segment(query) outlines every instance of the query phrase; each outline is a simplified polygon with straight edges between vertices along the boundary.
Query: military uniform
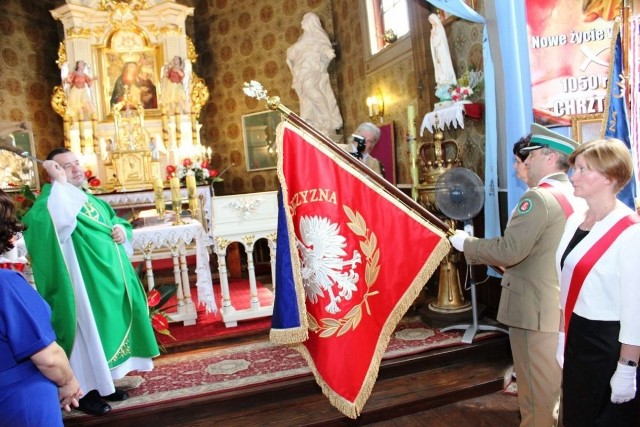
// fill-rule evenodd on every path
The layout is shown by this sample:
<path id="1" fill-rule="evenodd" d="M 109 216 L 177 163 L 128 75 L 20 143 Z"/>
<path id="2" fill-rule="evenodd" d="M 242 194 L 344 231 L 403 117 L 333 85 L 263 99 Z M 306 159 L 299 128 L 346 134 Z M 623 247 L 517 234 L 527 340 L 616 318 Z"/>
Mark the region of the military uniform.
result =
<path id="1" fill-rule="evenodd" d="M 522 425 L 548 426 L 555 425 L 554 412 L 559 401 L 561 381 L 561 370 L 555 358 L 560 317 L 558 276 L 555 267 L 555 253 L 566 222 L 566 216 L 561 205 L 549 189 L 536 186 L 530 189 L 522 196 L 506 229 L 503 237 L 489 239 L 467 238 L 464 243 L 464 252 L 467 262 L 502 266 L 506 268 L 501 284 L 502 288 L 498 317 L 500 322 L 510 327 L 510 339 L 517 378 L 519 402 L 522 414 Z M 562 192 L 577 210 L 582 204 L 572 195 L 573 190 L 566 174 L 558 173 L 542 179 Z"/>

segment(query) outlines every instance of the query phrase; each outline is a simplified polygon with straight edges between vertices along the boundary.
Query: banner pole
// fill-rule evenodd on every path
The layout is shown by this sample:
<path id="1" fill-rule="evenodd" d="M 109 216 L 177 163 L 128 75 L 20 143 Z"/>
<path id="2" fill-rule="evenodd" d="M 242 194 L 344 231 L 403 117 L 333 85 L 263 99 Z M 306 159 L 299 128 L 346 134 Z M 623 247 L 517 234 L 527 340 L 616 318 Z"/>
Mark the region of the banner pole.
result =
<path id="1" fill-rule="evenodd" d="M 442 220 L 408 196 L 399 189 L 341 148 L 333 141 L 313 127 L 291 110 L 280 102 L 280 98 L 277 96 L 268 97 L 266 91 L 259 82 L 251 81 L 251 83 L 245 83 L 243 91 L 248 96 L 265 100 L 268 107 L 272 110 L 276 110 L 284 114 L 288 121 L 299 128 L 309 133 L 315 138 L 321 141 L 335 154 L 381 186 L 389 193 L 395 197 L 406 206 L 428 221 L 448 235 L 453 235 L 456 231 L 451 228 Z"/>

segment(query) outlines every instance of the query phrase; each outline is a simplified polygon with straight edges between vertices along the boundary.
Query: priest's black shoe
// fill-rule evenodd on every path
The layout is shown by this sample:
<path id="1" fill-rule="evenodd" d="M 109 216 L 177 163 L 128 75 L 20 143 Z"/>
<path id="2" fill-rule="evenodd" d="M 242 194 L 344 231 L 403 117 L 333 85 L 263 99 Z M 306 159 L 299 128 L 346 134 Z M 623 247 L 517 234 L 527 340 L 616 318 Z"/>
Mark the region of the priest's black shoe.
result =
<path id="1" fill-rule="evenodd" d="M 109 401 L 123 401 L 128 399 L 129 398 L 129 394 L 124 390 L 116 387 L 115 392 L 107 396 L 103 396 L 102 398 Z"/>
<path id="2" fill-rule="evenodd" d="M 97 390 L 92 390 L 79 400 L 79 405 L 78 409 L 81 411 L 91 415 L 96 415 L 98 416 L 108 414 L 111 410 L 111 406 L 99 397 Z"/>

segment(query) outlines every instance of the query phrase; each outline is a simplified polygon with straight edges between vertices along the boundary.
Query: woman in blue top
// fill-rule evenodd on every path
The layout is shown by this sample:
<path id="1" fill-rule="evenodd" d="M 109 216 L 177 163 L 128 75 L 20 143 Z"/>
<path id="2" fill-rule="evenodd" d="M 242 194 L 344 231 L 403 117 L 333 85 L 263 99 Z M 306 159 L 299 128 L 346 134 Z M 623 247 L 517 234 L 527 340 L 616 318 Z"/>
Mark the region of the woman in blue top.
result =
<path id="1" fill-rule="evenodd" d="M 61 409 L 70 411 L 71 406 L 77 407 L 82 393 L 63 350 L 55 341 L 56 337 L 50 322 L 50 307 L 19 273 L 0 268 L 0 427 L 63 426 Z M 23 227 L 15 218 L 13 201 L 0 189 L 0 254 L 12 249 L 15 235 L 21 231 Z"/>

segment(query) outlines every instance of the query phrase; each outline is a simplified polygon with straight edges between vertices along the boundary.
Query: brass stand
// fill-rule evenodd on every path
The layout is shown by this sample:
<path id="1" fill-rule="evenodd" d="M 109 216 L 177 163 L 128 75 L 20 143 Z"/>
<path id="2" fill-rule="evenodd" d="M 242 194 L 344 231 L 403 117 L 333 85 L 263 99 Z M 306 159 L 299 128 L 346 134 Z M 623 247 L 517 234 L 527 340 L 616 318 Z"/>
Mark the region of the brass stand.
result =
<path id="1" fill-rule="evenodd" d="M 422 164 L 422 170 L 421 183 L 417 186 L 418 200 L 421 204 L 444 220 L 450 222 L 451 229 L 456 227 L 456 222 L 443 216 L 436 204 L 436 183 L 440 176 L 452 168 L 460 165 L 459 150 L 456 140 L 444 140 L 444 133 L 439 129 L 437 119 L 433 138 L 433 142 L 427 142 L 422 144 L 419 149 L 419 153 Z M 437 299 L 421 309 L 421 316 L 425 322 L 435 327 L 446 326 L 470 317 L 471 311 L 471 304 L 463 297 L 457 265 L 460 255 L 453 250 L 441 261 L 440 268 Z"/>
<path id="2" fill-rule="evenodd" d="M 172 208 L 175 213 L 175 219 L 173 223 L 173 225 L 182 225 L 186 223 L 182 220 L 181 212 L 182 214 L 182 201 L 180 200 L 172 200 Z"/>

